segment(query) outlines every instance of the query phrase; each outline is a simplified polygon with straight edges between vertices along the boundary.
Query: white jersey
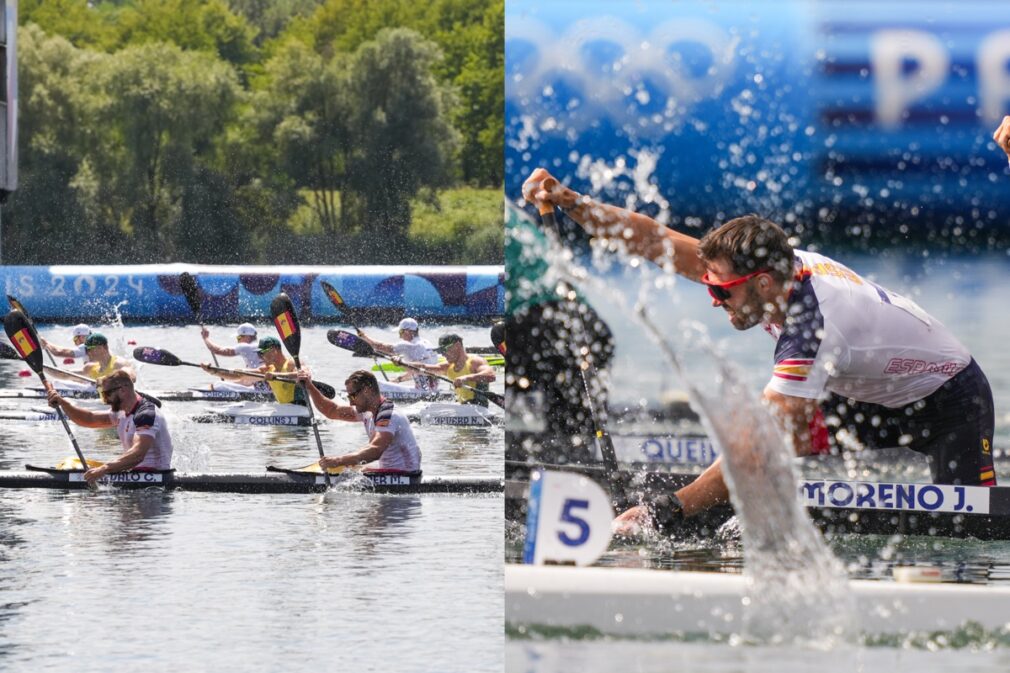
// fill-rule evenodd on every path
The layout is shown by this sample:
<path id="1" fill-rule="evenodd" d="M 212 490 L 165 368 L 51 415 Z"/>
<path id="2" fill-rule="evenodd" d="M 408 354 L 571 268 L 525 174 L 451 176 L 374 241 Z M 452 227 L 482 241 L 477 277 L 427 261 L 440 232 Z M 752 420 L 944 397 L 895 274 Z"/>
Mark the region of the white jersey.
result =
<path id="1" fill-rule="evenodd" d="M 71 349 L 72 351 L 72 357 L 76 359 L 85 359 L 87 353 L 85 344 L 83 342 L 82 344 L 75 346 Z"/>
<path id="2" fill-rule="evenodd" d="M 238 343 L 234 348 L 236 354 L 242 357 L 245 363 L 245 369 L 256 369 L 260 367 L 264 364 L 262 359 L 258 351 L 257 345 L 253 343 Z"/>
<path id="3" fill-rule="evenodd" d="M 110 414 L 117 423 L 117 431 L 122 447 L 126 450 L 131 448 L 136 434 L 152 437 L 154 442 L 142 461 L 132 469 L 164 470 L 170 469 L 173 451 L 172 441 L 165 418 L 154 404 L 145 398 L 140 398 L 135 408 L 129 413 L 121 411 Z"/>
<path id="4" fill-rule="evenodd" d="M 825 390 L 859 401 L 897 408 L 927 397 L 971 362 L 971 354 L 942 324 L 910 300 L 861 277 L 844 266 L 822 255 L 796 250 L 796 277 L 789 298 L 785 324 L 765 327 L 777 340 L 774 372 L 767 387 L 782 394 L 809 399 L 821 398 Z"/>
<path id="5" fill-rule="evenodd" d="M 399 470 L 410 472 L 420 471 L 421 453 L 412 432 L 409 421 L 403 413 L 395 409 L 392 403 L 384 399 L 374 417 L 371 412 L 358 415 L 364 424 L 367 435 L 371 441 L 376 432 L 393 433 L 393 440 L 386 448 L 379 459 L 377 468 Z"/>
<path id="6" fill-rule="evenodd" d="M 400 341 L 392 347 L 393 352 L 409 362 L 415 362 L 425 364 L 437 364 L 439 360 L 438 356 L 427 342 L 419 338 L 412 341 Z M 418 372 L 413 372 L 412 377 L 415 389 L 429 391 L 437 390 L 438 380 Z"/>

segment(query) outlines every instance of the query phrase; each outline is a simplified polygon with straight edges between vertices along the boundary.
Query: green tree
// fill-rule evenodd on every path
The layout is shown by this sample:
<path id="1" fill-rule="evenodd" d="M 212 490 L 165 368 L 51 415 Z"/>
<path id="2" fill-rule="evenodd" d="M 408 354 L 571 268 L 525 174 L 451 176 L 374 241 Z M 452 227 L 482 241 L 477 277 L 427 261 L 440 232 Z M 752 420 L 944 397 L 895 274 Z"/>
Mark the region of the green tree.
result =
<path id="1" fill-rule="evenodd" d="M 324 232 L 332 237 L 337 234 L 341 219 L 336 193 L 343 187 L 343 177 L 349 143 L 347 120 L 349 115 L 345 58 L 337 58 L 326 64 L 322 57 L 298 42 L 291 42 L 266 65 L 267 86 L 257 94 L 249 112 L 250 121 L 258 130 L 263 143 L 272 148 L 275 165 L 291 178 L 297 188 L 311 190 L 313 208 Z"/>
<path id="2" fill-rule="evenodd" d="M 37 26 L 30 24 L 19 30 L 19 186 L 4 211 L 4 253 L 6 263 L 44 263 L 79 261 L 107 251 L 95 249 L 99 246 L 114 246 L 117 233 L 88 212 L 75 185 L 85 182 L 89 170 L 84 159 L 88 150 L 92 125 L 89 100 L 97 96 L 88 75 L 99 66 L 105 56 L 76 48 L 62 37 L 49 37 Z"/>
<path id="3" fill-rule="evenodd" d="M 111 219 L 128 223 L 135 235 L 137 256 L 153 259 L 163 258 L 172 251 L 172 226 L 177 221 L 182 190 L 192 178 L 196 160 L 213 157 L 215 143 L 234 116 L 241 92 L 234 70 L 214 56 L 197 52 L 185 52 L 173 45 L 153 43 L 125 49 L 117 54 L 98 75 L 105 96 L 96 115 L 106 121 L 101 127 L 106 146 L 95 171 L 116 194 L 109 202 L 119 213 L 110 213 Z"/>
<path id="4" fill-rule="evenodd" d="M 77 47 L 82 48 L 87 47 L 107 52 L 116 42 L 118 33 L 115 23 L 116 13 L 115 8 L 102 6 L 97 8 L 91 4 L 77 0 L 20 0 L 18 10 L 20 23 L 23 27 L 33 23 L 49 35 L 62 37 Z"/>
<path id="5" fill-rule="evenodd" d="M 394 261 L 403 245 L 410 222 L 410 201 L 422 187 L 436 188 L 448 185 L 451 180 L 451 160 L 459 139 L 448 118 L 448 110 L 454 101 L 450 90 L 437 82 L 431 71 L 440 56 L 438 47 L 411 29 L 381 30 L 375 40 L 362 44 L 351 59 L 349 88 L 351 95 L 350 135 L 354 143 L 347 166 L 347 189 L 360 197 L 358 219 L 364 227 L 381 229 L 386 244 L 374 247 L 377 254 Z"/>
<path id="6" fill-rule="evenodd" d="M 461 103 L 454 108 L 453 119 L 463 138 L 460 154 L 462 178 L 469 183 L 489 186 L 501 184 L 504 178 L 504 0 L 498 0 L 487 7 L 480 23 L 470 31 L 466 52 L 460 55 L 461 69 L 452 79 L 459 91 Z"/>
<path id="7" fill-rule="evenodd" d="M 229 0 L 228 4 L 232 11 L 243 16 L 249 23 L 257 29 L 256 43 L 260 44 L 265 40 L 272 39 L 278 36 L 293 18 L 308 16 L 321 4 L 323 0 Z"/>
<path id="8" fill-rule="evenodd" d="M 119 32 L 117 48 L 154 42 L 172 43 L 186 50 L 213 52 L 232 65 L 243 66 L 252 63 L 257 59 L 257 50 L 254 44 L 256 30 L 240 15 L 233 13 L 223 0 L 138 0 L 118 12 L 117 27 Z"/>

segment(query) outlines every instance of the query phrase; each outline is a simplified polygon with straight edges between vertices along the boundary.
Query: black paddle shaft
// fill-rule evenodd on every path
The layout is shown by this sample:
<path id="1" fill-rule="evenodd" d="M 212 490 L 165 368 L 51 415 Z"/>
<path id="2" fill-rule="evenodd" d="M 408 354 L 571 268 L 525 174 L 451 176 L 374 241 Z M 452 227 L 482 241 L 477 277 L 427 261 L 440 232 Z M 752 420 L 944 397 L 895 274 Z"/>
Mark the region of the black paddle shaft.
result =
<path id="1" fill-rule="evenodd" d="M 164 366 L 186 366 L 202 368 L 200 364 L 184 361 L 168 351 L 151 347 L 136 347 L 133 352 L 134 359 L 146 363 Z M 262 379 L 266 379 L 266 375 L 261 373 L 215 367 L 210 367 L 211 371 L 238 374 Z M 336 390 L 330 385 L 313 379 L 313 383 L 326 398 L 333 399 L 336 395 Z"/>
<path id="2" fill-rule="evenodd" d="M 626 500 L 626 490 L 620 479 L 620 473 L 615 449 L 609 433 L 603 425 L 594 399 L 592 382 L 598 384 L 599 380 L 594 366 L 588 355 L 587 333 L 581 316 L 577 308 L 567 312 L 570 321 L 576 324 L 571 325 L 569 331 L 574 337 L 572 348 L 573 354 L 577 354 L 583 391 L 603 461 L 611 474 L 610 481 L 612 491 Z M 542 225 L 548 235 L 556 237 L 558 245 L 563 246 L 560 229 L 555 217 L 553 204 L 543 202 L 539 208 Z"/>

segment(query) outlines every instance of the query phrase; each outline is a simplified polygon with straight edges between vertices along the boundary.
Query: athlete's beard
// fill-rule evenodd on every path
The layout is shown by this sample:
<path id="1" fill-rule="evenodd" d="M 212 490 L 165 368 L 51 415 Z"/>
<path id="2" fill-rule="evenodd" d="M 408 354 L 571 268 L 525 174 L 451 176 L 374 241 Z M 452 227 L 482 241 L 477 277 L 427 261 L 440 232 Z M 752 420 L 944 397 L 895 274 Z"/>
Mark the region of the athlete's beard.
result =
<path id="1" fill-rule="evenodd" d="M 761 322 L 764 314 L 764 302 L 758 294 L 752 283 L 748 283 L 745 290 L 746 293 L 744 302 L 739 309 L 735 310 L 731 309 L 727 309 L 731 323 L 735 329 L 742 331 L 752 328 Z"/>

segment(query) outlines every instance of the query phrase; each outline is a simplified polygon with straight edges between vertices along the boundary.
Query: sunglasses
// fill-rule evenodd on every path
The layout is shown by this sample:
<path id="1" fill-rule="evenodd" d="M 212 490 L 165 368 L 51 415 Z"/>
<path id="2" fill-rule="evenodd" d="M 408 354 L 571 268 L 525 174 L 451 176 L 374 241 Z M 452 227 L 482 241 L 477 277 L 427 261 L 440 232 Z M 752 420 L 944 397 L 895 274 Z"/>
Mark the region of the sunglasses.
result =
<path id="1" fill-rule="evenodd" d="M 706 286 L 711 297 L 718 302 L 722 303 L 728 300 L 731 295 L 729 289 L 743 284 L 757 276 L 763 273 L 768 273 L 771 269 L 761 269 L 744 276 L 728 281 L 721 283 L 717 283 L 709 280 L 709 274 L 706 272 L 700 280 Z"/>
<path id="2" fill-rule="evenodd" d="M 109 388 L 99 388 L 98 391 L 100 399 L 104 403 L 108 403 L 107 396 L 123 387 L 122 385 Z"/>
<path id="3" fill-rule="evenodd" d="M 362 388 L 360 388 L 354 391 L 348 391 L 347 394 L 348 399 L 351 400 L 355 399 L 362 391 Z"/>

